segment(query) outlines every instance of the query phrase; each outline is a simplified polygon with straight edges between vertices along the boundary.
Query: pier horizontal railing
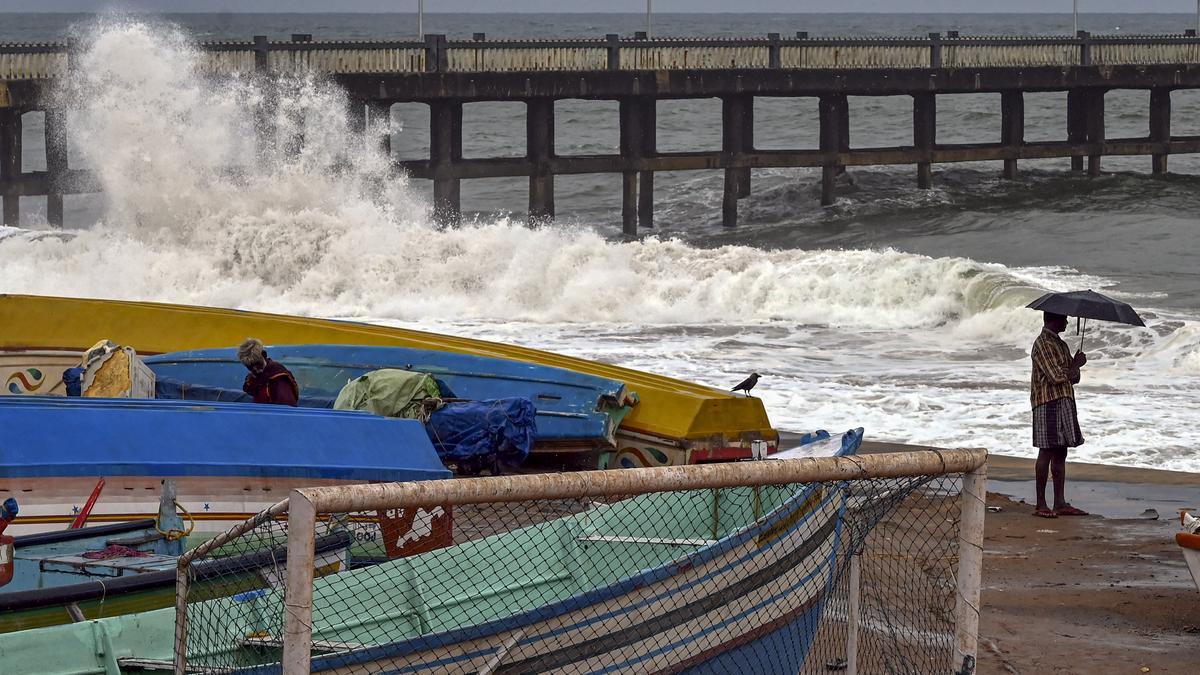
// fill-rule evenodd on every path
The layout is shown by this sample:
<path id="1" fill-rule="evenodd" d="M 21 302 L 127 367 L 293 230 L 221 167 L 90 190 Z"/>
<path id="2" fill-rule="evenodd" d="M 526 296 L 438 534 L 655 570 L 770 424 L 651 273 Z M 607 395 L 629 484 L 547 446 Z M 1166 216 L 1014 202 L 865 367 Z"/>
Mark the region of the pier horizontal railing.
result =
<path id="1" fill-rule="evenodd" d="M 1183 35 L 1093 36 L 1083 31 L 1078 36 L 964 36 L 934 33 L 926 37 L 819 38 L 800 33 L 790 38 L 773 33 L 760 38 L 621 38 L 613 34 L 601 39 L 506 40 L 449 40 L 443 35 L 426 35 L 424 41 L 312 41 L 309 35 L 296 35 L 292 41 L 270 41 L 261 35 L 248 42 L 200 42 L 210 73 L 224 74 L 259 72 L 347 74 L 437 73 L 638 70 L 947 68 L 1193 64 L 1200 63 L 1200 39 L 1190 30 Z M 0 44 L 0 80 L 49 79 L 65 75 L 74 45 L 62 43 Z"/>
<path id="2" fill-rule="evenodd" d="M 885 672 L 955 673 L 974 661 L 977 638 L 986 456 L 983 450 L 934 450 L 902 453 L 348 486 L 293 491 L 286 501 L 181 558 L 178 575 L 175 662 L 176 673 L 260 666 L 267 672 L 373 672 L 401 668 L 424 672 L 643 672 L 702 664 L 762 673 Z M 278 545 L 287 540 L 286 569 L 275 570 L 260 588 L 227 599 L 190 591 L 191 569 L 222 549 Z M 314 554 L 314 544 L 340 535 L 360 558 L 379 548 L 376 564 L 340 571 L 339 562 Z M 434 542 L 406 553 L 398 544 Z"/>

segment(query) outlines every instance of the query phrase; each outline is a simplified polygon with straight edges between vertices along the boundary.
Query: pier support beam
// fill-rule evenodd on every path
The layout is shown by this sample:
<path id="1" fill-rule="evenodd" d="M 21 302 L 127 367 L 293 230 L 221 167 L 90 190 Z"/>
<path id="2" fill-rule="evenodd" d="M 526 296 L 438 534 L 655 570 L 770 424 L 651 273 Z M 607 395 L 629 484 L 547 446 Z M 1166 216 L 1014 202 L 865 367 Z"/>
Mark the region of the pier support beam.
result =
<path id="1" fill-rule="evenodd" d="M 642 157 L 654 157 L 657 153 L 656 136 L 657 114 L 656 99 L 648 97 L 642 100 L 640 112 L 642 118 L 640 126 L 642 135 Z M 654 228 L 654 171 L 641 171 L 638 199 L 638 225 L 643 228 Z"/>
<path id="2" fill-rule="evenodd" d="M 1081 145 L 1087 142 L 1086 117 L 1085 113 L 1087 106 L 1087 91 L 1082 89 L 1073 89 L 1068 92 L 1067 111 L 1067 127 L 1068 142 L 1074 146 Z M 1071 155 L 1071 171 L 1083 171 L 1083 155 Z"/>
<path id="3" fill-rule="evenodd" d="M 637 98 L 624 98 L 619 101 L 620 150 L 626 167 L 622 174 L 622 224 L 623 234 L 627 237 L 635 237 L 638 233 L 639 206 L 638 201 L 639 173 L 638 168 L 643 155 L 645 128 L 644 104 L 642 100 Z"/>
<path id="4" fill-rule="evenodd" d="M 45 110 L 44 127 L 44 137 L 47 171 L 49 175 L 49 192 L 47 196 L 47 223 L 61 228 L 64 223 L 63 190 L 68 168 L 68 149 L 63 111 L 59 109 Z"/>
<path id="5" fill-rule="evenodd" d="M 20 182 L 22 151 L 22 122 L 20 110 L 12 108 L 0 108 L 0 185 L 2 189 L 0 195 L 3 199 L 2 215 L 0 224 L 11 226 L 19 226 L 19 212 Z"/>
<path id="6" fill-rule="evenodd" d="M 1152 172 L 1156 175 L 1166 174 L 1168 170 L 1168 155 L 1165 151 L 1171 139 L 1171 90 L 1164 88 L 1156 88 L 1151 90 L 1149 124 L 1149 137 L 1152 142 L 1163 145 L 1164 151 L 1152 155 Z"/>
<path id="7" fill-rule="evenodd" d="M 917 165 L 917 184 L 920 189 L 929 189 L 932 183 L 931 170 L 933 152 L 936 142 L 936 95 L 931 93 L 913 94 L 913 132 L 914 146 L 921 158 Z"/>
<path id="8" fill-rule="evenodd" d="M 1017 177 L 1018 167 L 1018 161 L 1015 155 L 1024 143 L 1024 103 L 1023 92 L 1018 90 L 1010 90 L 1001 92 L 1002 127 L 1001 134 L 1001 141 L 1007 150 L 1012 152 L 1014 156 L 1004 159 L 1003 175 L 1005 179 L 1013 180 Z"/>
<path id="9" fill-rule="evenodd" d="M 462 158 L 462 126 L 463 104 L 461 100 L 449 99 L 430 102 L 430 162 L 434 185 L 434 216 L 441 224 L 456 224 L 461 221 L 460 198 L 460 180 L 454 173 L 454 164 Z"/>
<path id="10" fill-rule="evenodd" d="M 527 100 L 527 156 L 531 166 L 529 185 L 528 219 L 531 224 L 553 218 L 555 214 L 554 189 L 554 176 L 550 173 L 549 160 L 554 156 L 555 130 L 554 99 L 539 98 Z"/>
<path id="11" fill-rule="evenodd" d="M 732 96 L 722 98 L 722 151 L 727 163 L 742 159 L 744 153 L 752 150 L 753 120 L 753 96 Z M 737 225 L 737 200 L 750 194 L 750 167 L 731 167 L 727 164 L 723 194 L 722 215 L 722 224 L 728 228 Z"/>
<path id="12" fill-rule="evenodd" d="M 1087 137 L 1087 142 L 1090 148 L 1088 156 L 1087 169 L 1089 176 L 1095 177 L 1100 175 L 1103 146 L 1105 139 L 1105 107 L 1104 103 L 1105 89 L 1092 89 L 1087 91 L 1087 102 L 1085 110 L 1085 126 Z"/>
<path id="13" fill-rule="evenodd" d="M 844 134 L 841 128 L 848 117 L 845 111 L 849 107 L 845 95 L 826 95 L 819 98 L 819 148 L 822 154 L 822 183 L 820 204 L 825 207 L 835 202 L 835 180 L 842 166 L 838 156 L 844 137 L 848 140 L 848 135 Z"/>

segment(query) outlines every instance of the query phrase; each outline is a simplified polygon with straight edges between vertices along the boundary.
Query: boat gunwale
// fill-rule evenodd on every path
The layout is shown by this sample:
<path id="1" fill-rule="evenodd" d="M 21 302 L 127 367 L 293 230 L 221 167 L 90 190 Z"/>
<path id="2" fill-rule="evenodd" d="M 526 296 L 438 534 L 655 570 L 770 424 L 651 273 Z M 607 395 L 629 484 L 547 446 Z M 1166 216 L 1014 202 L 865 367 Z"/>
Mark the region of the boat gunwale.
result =
<path id="1" fill-rule="evenodd" d="M 647 585 L 661 583 L 686 570 L 708 562 L 721 555 L 772 529 L 780 521 L 794 517 L 796 511 L 805 507 L 822 487 L 822 483 L 807 483 L 769 513 L 753 520 L 716 541 L 662 564 L 551 603 L 538 606 L 498 619 L 369 647 L 354 651 L 314 658 L 311 663 L 314 672 L 334 668 L 366 663 L 381 657 L 396 657 L 457 643 L 469 641 L 542 622 L 564 614 L 622 596 Z M 833 495 L 827 493 L 814 503 L 783 532 L 775 533 L 770 542 L 717 571 L 721 573 L 766 549 L 772 548 L 809 521 Z M 843 443 L 832 456 L 850 456 L 861 444 L 861 434 L 850 437 L 843 435 Z M 271 663 L 241 673 L 276 672 Z M 667 595 L 681 591 L 700 582 L 696 581 L 682 587 L 662 591 Z M 844 503 L 831 520 L 838 521 L 844 514 Z M 559 521 L 548 521 L 545 525 Z"/>

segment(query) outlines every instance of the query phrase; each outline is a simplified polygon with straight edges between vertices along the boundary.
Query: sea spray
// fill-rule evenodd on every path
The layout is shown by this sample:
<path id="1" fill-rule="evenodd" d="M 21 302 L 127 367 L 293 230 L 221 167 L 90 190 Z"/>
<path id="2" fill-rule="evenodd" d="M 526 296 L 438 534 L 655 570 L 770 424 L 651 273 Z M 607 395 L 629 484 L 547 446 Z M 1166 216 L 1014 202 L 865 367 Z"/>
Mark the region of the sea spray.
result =
<path id="1" fill-rule="evenodd" d="M 668 238 L 613 243 L 592 227 L 557 224 L 533 228 L 498 217 L 443 229 L 432 222 L 427 204 L 390 165 L 372 134 L 355 131 L 343 92 L 321 79 L 213 78 L 183 33 L 147 22 L 113 19 L 88 34 L 64 91 L 73 149 L 104 189 L 105 209 L 100 223 L 69 236 L 0 230 L 0 291 L 169 301 L 401 323 L 541 346 L 727 387 L 754 370 L 766 375 L 758 389 L 776 425 L 787 429 L 867 427 L 872 438 L 990 447 L 993 451 L 1028 454 L 1028 345 L 1039 328 L 1039 315 L 1022 307 L 1039 292 L 1108 284 L 1067 267 L 1015 268 L 957 257 L 930 257 L 887 248 L 811 250 L 731 245 L 705 248 Z M 1191 317 L 1163 317 L 1149 313 L 1150 329 L 1093 324 L 1086 339 L 1094 356 L 1079 396 L 1088 442 L 1076 455 L 1120 462 L 1200 469 L 1196 431 L 1178 424 L 1193 408 L 1200 336 Z"/>

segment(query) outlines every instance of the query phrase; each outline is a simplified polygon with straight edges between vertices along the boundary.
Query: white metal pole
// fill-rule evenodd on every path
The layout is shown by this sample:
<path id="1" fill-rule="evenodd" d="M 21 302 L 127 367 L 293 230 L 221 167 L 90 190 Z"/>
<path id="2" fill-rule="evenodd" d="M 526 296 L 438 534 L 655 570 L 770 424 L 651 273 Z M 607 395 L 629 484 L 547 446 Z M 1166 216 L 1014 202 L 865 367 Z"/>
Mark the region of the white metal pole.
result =
<path id="1" fill-rule="evenodd" d="M 980 589 L 986 504 L 986 462 L 964 475 L 961 497 L 961 511 L 959 531 L 958 593 L 955 610 L 955 636 L 951 670 L 958 673 L 966 660 L 975 661 L 977 657 Z"/>
<path id="2" fill-rule="evenodd" d="M 860 568 L 861 554 L 853 554 L 850 561 L 849 584 L 847 640 L 847 660 L 846 675 L 857 675 L 857 664 L 860 611 Z"/>
<path id="3" fill-rule="evenodd" d="M 1078 35 L 1078 0 L 1073 0 L 1073 35 Z"/>
<path id="4" fill-rule="evenodd" d="M 284 675 L 309 675 L 311 663 L 313 582 L 315 550 L 315 521 L 316 511 L 313 503 L 299 491 L 293 490 L 289 496 L 286 579 L 284 606 L 284 623 L 282 667 Z"/>
<path id="5" fill-rule="evenodd" d="M 423 25 L 424 0 L 418 0 L 417 4 L 418 8 L 417 24 L 418 40 L 423 40 L 424 36 Z"/>
<path id="6" fill-rule="evenodd" d="M 652 37 L 651 19 L 652 13 L 652 0 L 647 0 L 646 11 L 646 33 L 648 38 Z M 1200 0 L 1197 1 L 1200 3 Z"/>
<path id="7" fill-rule="evenodd" d="M 1196 24 L 1198 36 L 1200 34 L 1200 0 L 1197 0 Z"/>

